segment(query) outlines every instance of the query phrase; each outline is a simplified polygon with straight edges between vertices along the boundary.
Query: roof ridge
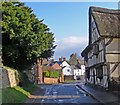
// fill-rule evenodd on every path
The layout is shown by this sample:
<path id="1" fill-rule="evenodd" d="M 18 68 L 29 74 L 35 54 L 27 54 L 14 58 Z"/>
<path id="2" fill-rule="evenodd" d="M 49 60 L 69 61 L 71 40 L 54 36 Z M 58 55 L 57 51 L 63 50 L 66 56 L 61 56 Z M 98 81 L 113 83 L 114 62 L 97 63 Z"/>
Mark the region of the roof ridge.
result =
<path id="1" fill-rule="evenodd" d="M 120 13 L 120 9 L 111 9 L 99 7 L 91 6 L 89 10 L 92 12 L 98 12 L 105 13 L 116 14 Z"/>

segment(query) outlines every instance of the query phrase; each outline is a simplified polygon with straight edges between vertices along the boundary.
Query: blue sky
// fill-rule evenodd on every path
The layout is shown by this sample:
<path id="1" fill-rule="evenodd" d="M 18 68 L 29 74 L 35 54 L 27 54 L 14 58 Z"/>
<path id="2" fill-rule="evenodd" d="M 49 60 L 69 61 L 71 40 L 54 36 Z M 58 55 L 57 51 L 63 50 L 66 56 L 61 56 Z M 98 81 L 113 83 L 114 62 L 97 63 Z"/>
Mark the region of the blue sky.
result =
<path id="1" fill-rule="evenodd" d="M 58 60 L 57 59 L 62 56 L 67 58 L 68 60 L 71 53 L 77 53 L 79 56 L 81 52 L 87 45 L 88 41 L 88 11 L 90 6 L 104 7 L 105 8 L 118 9 L 118 3 L 116 2 L 78 2 L 25 2 L 25 5 L 32 8 L 33 12 L 37 15 L 38 19 L 44 19 L 44 23 L 48 25 L 48 26 L 54 34 L 55 38 L 55 44 L 57 44 L 57 48 L 55 50 L 54 59 Z"/>

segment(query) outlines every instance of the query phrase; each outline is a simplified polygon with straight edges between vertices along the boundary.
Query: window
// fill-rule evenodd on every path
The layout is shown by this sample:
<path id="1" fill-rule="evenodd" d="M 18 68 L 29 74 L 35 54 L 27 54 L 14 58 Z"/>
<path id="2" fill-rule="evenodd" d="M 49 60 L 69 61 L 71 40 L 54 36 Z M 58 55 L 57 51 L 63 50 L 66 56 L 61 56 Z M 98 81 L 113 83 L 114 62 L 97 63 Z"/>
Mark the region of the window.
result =
<path id="1" fill-rule="evenodd" d="M 99 45 L 97 44 L 96 43 L 93 47 L 93 54 L 98 55 L 99 53 Z"/>
<path id="2" fill-rule="evenodd" d="M 67 71 L 68 72 L 70 72 L 69 68 Z"/>
<path id="3" fill-rule="evenodd" d="M 88 54 L 86 54 L 84 58 L 87 63 L 88 60 Z"/>

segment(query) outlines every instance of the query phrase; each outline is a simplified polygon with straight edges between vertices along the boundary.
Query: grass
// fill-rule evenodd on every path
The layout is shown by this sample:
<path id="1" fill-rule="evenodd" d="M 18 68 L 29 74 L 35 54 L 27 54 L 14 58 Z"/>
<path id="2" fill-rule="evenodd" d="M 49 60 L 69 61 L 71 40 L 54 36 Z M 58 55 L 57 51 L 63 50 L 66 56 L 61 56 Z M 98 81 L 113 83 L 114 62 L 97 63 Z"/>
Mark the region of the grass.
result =
<path id="1" fill-rule="evenodd" d="M 69 83 L 70 82 L 75 82 L 75 80 L 65 80 L 65 82 Z"/>
<path id="2" fill-rule="evenodd" d="M 16 88 L 8 88 L 2 89 L 2 103 L 22 103 L 27 99 L 27 95 L 28 93 L 23 91 L 22 88 L 18 87 L 14 87 Z"/>
<path id="3" fill-rule="evenodd" d="M 24 103 L 28 97 L 30 95 L 34 92 L 37 87 L 33 84 L 28 84 L 25 86 L 21 87 L 17 86 L 12 88 L 8 87 L 9 88 L 0 89 L 0 92 L 2 90 L 2 92 L 1 92 L 0 93 L 2 93 L 2 99 L 2 103 L 9 103 L 7 104 L 14 103 Z M 16 75 L 15 73 L 16 80 L 19 80 L 19 74 L 17 70 L 4 66 L 1 64 L 0 65 L 0 66 L 8 70 L 9 70 L 15 71 Z"/>
<path id="4" fill-rule="evenodd" d="M 22 88 L 18 86 L 11 88 L 10 87 L 8 88 L 2 89 L 2 103 L 24 103 L 28 97 L 36 88 L 36 86 L 32 84 L 31 84 L 27 87 Z"/>
<path id="5" fill-rule="evenodd" d="M 23 86 L 23 89 L 27 91 L 31 94 L 35 91 L 37 87 L 35 86 L 37 85 L 31 84 L 26 85 L 28 86 Z"/>

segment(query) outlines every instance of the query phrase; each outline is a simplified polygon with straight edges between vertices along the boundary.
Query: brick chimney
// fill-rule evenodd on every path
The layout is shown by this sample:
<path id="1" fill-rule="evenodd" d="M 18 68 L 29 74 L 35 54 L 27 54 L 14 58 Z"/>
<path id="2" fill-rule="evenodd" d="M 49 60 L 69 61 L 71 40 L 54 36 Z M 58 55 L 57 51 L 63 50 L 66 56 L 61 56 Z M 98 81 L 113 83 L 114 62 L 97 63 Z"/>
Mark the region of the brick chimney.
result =
<path id="1" fill-rule="evenodd" d="M 54 62 L 54 59 L 52 59 L 51 62 Z"/>
<path id="2" fill-rule="evenodd" d="M 64 56 L 63 61 L 66 61 L 66 58 Z"/>
<path id="3" fill-rule="evenodd" d="M 78 60 L 77 58 L 77 63 L 80 64 L 81 63 L 79 58 Z"/>
<path id="4" fill-rule="evenodd" d="M 63 62 L 62 61 L 62 57 L 58 59 L 60 60 L 59 61 Z"/>

